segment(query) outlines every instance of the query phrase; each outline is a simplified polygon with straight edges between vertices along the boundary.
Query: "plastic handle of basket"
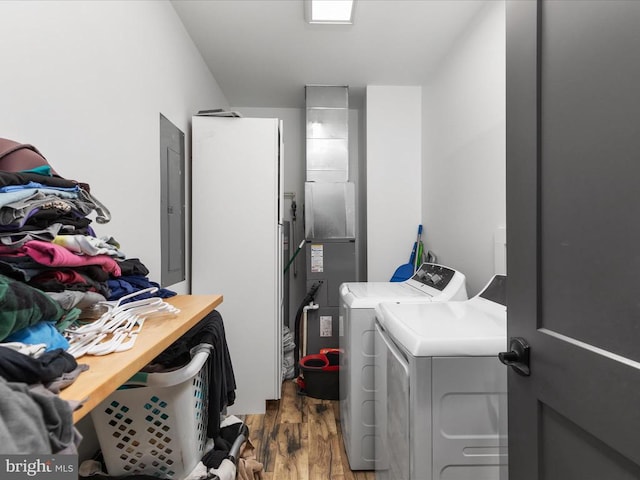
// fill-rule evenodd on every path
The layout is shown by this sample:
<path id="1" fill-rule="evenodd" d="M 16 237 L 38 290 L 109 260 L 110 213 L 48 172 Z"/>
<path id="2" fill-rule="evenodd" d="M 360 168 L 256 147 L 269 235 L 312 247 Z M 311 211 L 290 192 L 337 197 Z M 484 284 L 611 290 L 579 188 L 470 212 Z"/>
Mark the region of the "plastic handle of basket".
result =
<path id="1" fill-rule="evenodd" d="M 207 345 L 202 348 L 197 349 L 196 353 L 188 364 L 177 370 L 169 372 L 148 374 L 145 385 L 151 387 L 167 387 L 179 384 L 195 376 L 200 370 L 208 359 L 212 347 Z M 128 382 L 124 385 L 135 385 L 136 381 L 130 383 Z"/>
<path id="2" fill-rule="evenodd" d="M 234 441 L 230 449 L 227 457 L 235 464 L 239 458 L 240 450 L 242 445 L 246 440 L 249 433 L 248 428 L 244 422 L 240 425 L 238 432 L 239 432 L 237 437 Z"/>

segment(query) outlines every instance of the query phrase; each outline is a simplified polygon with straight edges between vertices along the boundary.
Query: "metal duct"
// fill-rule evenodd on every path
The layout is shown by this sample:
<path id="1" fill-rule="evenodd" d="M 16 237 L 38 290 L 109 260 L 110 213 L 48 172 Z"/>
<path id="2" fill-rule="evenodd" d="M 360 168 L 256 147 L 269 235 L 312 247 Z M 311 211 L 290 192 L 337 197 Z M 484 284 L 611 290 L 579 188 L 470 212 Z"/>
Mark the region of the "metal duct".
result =
<path id="1" fill-rule="evenodd" d="M 306 162 L 305 205 L 305 238 L 317 239 L 355 238 L 355 191 L 354 184 L 349 182 L 348 107 L 348 86 L 307 85 L 305 89 L 306 107 Z"/>
<path id="2" fill-rule="evenodd" d="M 348 167 L 348 86 L 306 86 L 306 182 L 345 182 L 349 180 Z"/>

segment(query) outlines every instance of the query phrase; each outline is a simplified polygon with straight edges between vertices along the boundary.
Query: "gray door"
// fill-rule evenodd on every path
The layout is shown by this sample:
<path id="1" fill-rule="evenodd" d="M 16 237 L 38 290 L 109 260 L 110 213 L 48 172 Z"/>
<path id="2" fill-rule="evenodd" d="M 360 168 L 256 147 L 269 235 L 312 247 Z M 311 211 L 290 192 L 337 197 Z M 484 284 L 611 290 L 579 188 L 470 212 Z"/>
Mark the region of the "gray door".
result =
<path id="1" fill-rule="evenodd" d="M 514 480 L 540 479 L 611 480 L 640 478 L 640 1 L 513 1 L 507 3 L 507 137 L 508 337 L 523 337 L 530 345 L 530 377 L 509 370 L 509 479 Z"/>

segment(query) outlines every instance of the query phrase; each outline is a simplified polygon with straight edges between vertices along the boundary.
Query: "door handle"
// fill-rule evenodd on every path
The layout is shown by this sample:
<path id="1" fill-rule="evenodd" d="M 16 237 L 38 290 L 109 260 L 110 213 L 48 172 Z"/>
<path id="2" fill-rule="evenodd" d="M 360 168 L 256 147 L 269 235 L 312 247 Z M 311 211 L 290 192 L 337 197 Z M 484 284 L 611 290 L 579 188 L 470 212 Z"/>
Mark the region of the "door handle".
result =
<path id="1" fill-rule="evenodd" d="M 530 370 L 529 364 L 530 354 L 530 347 L 526 341 L 520 337 L 511 337 L 509 344 L 510 351 L 506 352 L 500 352 L 498 355 L 499 360 L 504 364 L 514 369 L 515 372 L 523 376 L 530 376 Z"/>

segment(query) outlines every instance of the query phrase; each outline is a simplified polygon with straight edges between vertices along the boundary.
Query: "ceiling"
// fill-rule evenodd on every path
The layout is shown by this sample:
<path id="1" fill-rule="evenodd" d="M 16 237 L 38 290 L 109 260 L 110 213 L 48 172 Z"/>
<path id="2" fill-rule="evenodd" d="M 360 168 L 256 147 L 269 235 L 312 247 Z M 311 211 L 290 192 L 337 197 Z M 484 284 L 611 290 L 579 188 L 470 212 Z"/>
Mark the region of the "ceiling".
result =
<path id="1" fill-rule="evenodd" d="M 361 108 L 366 85 L 424 85 L 443 58 L 487 0 L 356 0 L 354 25 L 309 25 L 304 20 L 304 0 L 171 0 L 175 9 L 232 107 L 304 108 L 304 85 L 349 85 L 351 107 Z"/>

